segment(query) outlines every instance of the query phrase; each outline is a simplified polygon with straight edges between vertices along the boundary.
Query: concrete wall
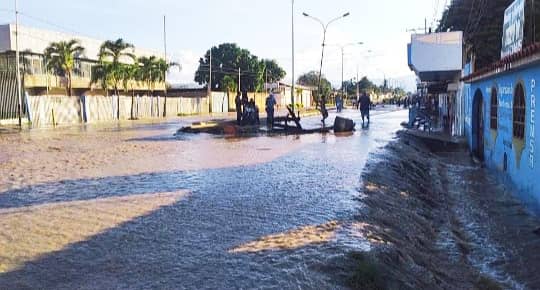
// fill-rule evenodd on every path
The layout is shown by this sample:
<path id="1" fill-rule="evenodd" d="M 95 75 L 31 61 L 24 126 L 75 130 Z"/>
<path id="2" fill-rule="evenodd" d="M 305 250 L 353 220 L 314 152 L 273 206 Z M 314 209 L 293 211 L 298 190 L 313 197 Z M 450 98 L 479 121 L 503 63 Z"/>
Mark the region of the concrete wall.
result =
<path id="1" fill-rule="evenodd" d="M 516 186 L 524 201 L 531 204 L 536 208 L 540 208 L 540 164 L 537 152 L 540 150 L 534 136 L 540 136 L 540 126 L 535 125 L 536 108 L 539 104 L 536 97 L 540 92 L 540 66 L 536 66 L 496 75 L 470 84 L 470 88 L 465 87 L 465 129 L 470 148 L 473 152 L 479 146 L 476 141 L 477 133 L 474 129 L 474 123 L 481 118 L 484 124 L 483 131 L 483 151 L 486 165 L 510 179 Z M 515 87 L 520 83 L 524 86 L 526 106 L 525 125 L 525 137 L 524 142 L 513 137 L 513 103 Z M 491 91 L 493 87 L 497 89 L 498 107 L 498 126 L 497 130 L 490 129 Z M 475 93 L 481 93 L 483 114 L 479 117 L 473 113 Z M 505 154 L 507 160 L 505 169 Z"/>
<path id="2" fill-rule="evenodd" d="M 117 109 L 119 103 L 120 120 L 127 120 L 131 118 L 132 102 L 132 96 L 111 96 L 107 97 L 103 96 L 86 96 L 80 97 L 50 96 L 28 96 L 27 99 L 29 110 L 29 118 L 33 126 L 37 127 L 44 126 L 78 124 L 83 122 L 90 123 L 95 123 L 113 121 L 117 120 Z M 167 117 L 174 117 L 180 115 L 205 114 L 209 112 L 209 103 L 207 98 L 167 98 L 166 104 L 164 97 L 140 96 L 133 97 L 133 107 L 134 117 L 140 119 L 157 118 L 161 118 L 166 106 L 167 112 Z"/>
<path id="3" fill-rule="evenodd" d="M 228 93 L 224 92 L 212 92 L 211 107 L 211 111 L 214 113 L 224 113 L 228 112 L 229 108 L 229 99 Z M 232 96 L 233 102 L 235 96 Z"/>
<path id="4" fill-rule="evenodd" d="M 30 118 L 34 126 L 52 126 L 54 123 L 59 124 L 77 124 L 81 122 L 81 105 L 79 97 L 53 96 L 27 96 Z"/>

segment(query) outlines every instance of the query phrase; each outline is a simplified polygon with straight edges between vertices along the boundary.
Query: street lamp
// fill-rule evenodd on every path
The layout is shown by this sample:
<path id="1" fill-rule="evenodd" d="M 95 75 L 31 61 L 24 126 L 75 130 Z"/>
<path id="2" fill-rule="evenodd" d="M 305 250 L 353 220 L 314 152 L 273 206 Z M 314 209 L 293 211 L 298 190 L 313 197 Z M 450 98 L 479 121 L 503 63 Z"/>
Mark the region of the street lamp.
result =
<path id="1" fill-rule="evenodd" d="M 357 81 L 356 86 L 356 97 L 358 100 L 360 92 L 359 89 L 359 81 L 360 83 L 359 74 L 359 67 L 358 63 L 357 63 L 356 80 Z M 368 53 L 367 55 L 363 55 L 364 58 L 366 58 L 370 56 L 369 54 L 372 53 L 372 50 L 367 50 L 366 53 Z"/>
<path id="2" fill-rule="evenodd" d="M 320 68 L 318 79 L 318 93 L 321 99 L 321 113 L 323 117 L 322 121 L 324 126 L 324 122 L 327 117 L 328 117 L 328 113 L 325 106 L 326 106 L 326 98 L 321 92 L 321 82 L 322 68 L 324 55 L 324 51 L 326 36 L 327 29 L 330 24 L 338 20 L 346 17 L 350 15 L 350 13 L 348 12 L 342 15 L 331 20 L 327 23 L 325 24 L 323 21 L 304 12 L 303 16 L 310 18 L 318 22 L 322 26 L 323 30 L 323 37 L 321 57 Z"/>
<path id="3" fill-rule="evenodd" d="M 341 69 L 342 83 L 341 81 L 342 87 L 342 96 L 345 96 L 344 79 L 344 49 L 349 46 L 358 45 L 362 45 L 365 43 L 361 42 L 356 42 L 354 43 L 349 43 L 341 45 L 335 45 L 338 46 L 341 50 L 341 56 L 342 64 Z"/>

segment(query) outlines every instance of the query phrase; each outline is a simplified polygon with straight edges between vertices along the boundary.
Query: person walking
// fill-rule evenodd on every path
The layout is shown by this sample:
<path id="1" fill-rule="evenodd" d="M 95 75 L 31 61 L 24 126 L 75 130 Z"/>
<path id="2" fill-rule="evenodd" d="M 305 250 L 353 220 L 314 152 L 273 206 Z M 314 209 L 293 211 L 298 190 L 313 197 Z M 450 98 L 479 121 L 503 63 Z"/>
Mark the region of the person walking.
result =
<path id="1" fill-rule="evenodd" d="M 362 119 L 362 125 L 364 128 L 365 124 L 365 117 L 367 117 L 367 121 L 369 126 L 370 120 L 369 114 L 371 103 L 371 101 L 369 95 L 368 95 L 364 92 L 359 101 L 360 105 L 359 105 L 361 113 Z"/>
<path id="2" fill-rule="evenodd" d="M 267 124 L 269 129 L 273 129 L 274 119 L 274 109 L 277 103 L 273 93 L 270 93 L 268 97 L 266 98 L 265 103 L 265 108 L 267 115 Z"/>
<path id="3" fill-rule="evenodd" d="M 343 106 L 342 101 L 343 103 L 343 100 L 341 96 L 341 95 L 338 94 L 336 97 L 336 109 L 339 114 L 342 110 Z"/>
<path id="4" fill-rule="evenodd" d="M 242 106 L 241 94 L 239 90 L 235 98 L 235 102 L 237 117 L 237 124 L 240 125 L 241 125 L 242 117 L 243 113 Z"/>

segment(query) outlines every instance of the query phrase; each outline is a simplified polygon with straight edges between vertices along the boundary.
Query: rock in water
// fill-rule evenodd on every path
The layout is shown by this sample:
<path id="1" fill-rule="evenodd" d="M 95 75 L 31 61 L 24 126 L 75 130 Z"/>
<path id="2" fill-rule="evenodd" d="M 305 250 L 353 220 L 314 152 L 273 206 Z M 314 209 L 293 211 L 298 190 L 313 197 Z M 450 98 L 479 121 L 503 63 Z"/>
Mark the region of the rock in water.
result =
<path id="1" fill-rule="evenodd" d="M 335 118 L 334 125 L 334 132 L 349 132 L 353 131 L 355 127 L 355 123 L 350 119 L 344 118 L 338 116 Z"/>

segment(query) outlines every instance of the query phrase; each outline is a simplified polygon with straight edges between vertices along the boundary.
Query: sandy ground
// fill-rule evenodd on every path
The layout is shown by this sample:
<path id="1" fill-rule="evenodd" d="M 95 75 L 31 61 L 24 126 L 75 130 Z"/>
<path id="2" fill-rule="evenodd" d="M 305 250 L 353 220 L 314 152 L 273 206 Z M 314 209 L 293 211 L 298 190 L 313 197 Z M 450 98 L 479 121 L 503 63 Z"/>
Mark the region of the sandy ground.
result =
<path id="1" fill-rule="evenodd" d="M 472 163 L 466 149 L 455 149 L 451 152 L 433 153 L 417 138 L 401 132 L 399 140 L 388 145 L 385 151 L 369 163 L 364 174 L 364 196 L 362 200 L 370 209 L 358 217 L 372 232 L 373 238 L 381 242 L 371 255 L 381 274 L 381 282 L 387 289 L 540 289 L 540 256 L 537 251 L 540 247 L 540 236 L 535 232 L 540 225 L 540 219 L 517 200 L 511 187 L 505 186 L 492 173 Z"/>

